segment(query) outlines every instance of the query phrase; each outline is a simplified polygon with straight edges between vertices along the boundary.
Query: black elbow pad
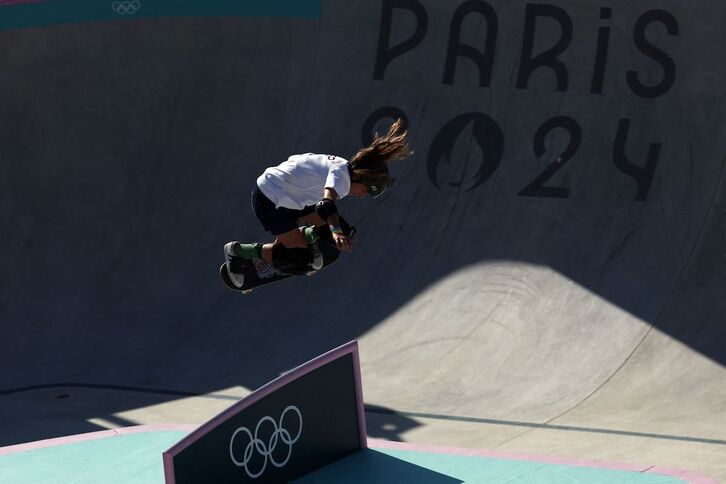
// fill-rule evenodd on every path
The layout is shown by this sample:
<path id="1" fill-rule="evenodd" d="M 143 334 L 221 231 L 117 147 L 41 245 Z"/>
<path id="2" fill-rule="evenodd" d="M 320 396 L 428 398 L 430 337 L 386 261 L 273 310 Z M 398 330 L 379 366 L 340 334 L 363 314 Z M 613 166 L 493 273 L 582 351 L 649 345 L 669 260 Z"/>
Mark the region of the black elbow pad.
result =
<path id="1" fill-rule="evenodd" d="M 334 214 L 337 214 L 337 208 L 334 202 L 331 199 L 325 198 L 318 202 L 315 206 L 315 211 L 323 220 L 327 222 L 328 217 Z"/>

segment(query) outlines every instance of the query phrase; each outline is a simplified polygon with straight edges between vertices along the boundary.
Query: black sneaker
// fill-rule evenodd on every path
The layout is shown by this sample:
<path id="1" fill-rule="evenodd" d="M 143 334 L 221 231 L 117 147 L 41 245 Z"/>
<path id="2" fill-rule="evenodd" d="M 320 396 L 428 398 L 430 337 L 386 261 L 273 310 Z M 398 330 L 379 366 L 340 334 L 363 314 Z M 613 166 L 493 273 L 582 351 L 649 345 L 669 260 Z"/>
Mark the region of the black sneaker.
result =
<path id="1" fill-rule="evenodd" d="M 240 243 L 236 241 L 231 241 L 224 245 L 223 251 L 224 249 L 225 262 L 231 282 L 236 286 L 241 288 L 244 283 L 243 267 L 244 265 L 244 259 L 237 256 L 234 250 L 234 245 Z"/>

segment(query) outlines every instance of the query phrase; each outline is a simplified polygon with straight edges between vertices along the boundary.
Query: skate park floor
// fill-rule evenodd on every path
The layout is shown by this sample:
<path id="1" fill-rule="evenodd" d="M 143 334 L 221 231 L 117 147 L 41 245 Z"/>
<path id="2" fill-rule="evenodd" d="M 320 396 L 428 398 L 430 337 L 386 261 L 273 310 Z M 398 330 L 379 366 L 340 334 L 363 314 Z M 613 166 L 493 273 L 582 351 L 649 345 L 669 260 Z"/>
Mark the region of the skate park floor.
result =
<path id="1" fill-rule="evenodd" d="M 636 483 L 685 482 L 707 484 L 721 483 L 725 442 L 660 432 L 650 434 L 609 429 L 458 417 L 398 411 L 370 404 L 365 407 L 369 451 L 349 458 L 307 477 L 302 482 L 340 482 L 342 475 L 349 482 L 391 482 L 390 475 L 395 475 L 395 482 L 631 482 Z M 163 482 L 161 454 L 202 422 L 215 416 L 249 393 L 245 388 L 237 387 L 205 395 L 183 395 L 179 391 L 174 399 L 160 403 L 154 389 L 108 388 L 68 384 L 28 390 L 4 396 L 5 404 L 13 404 L 15 420 L 0 418 L 3 435 L 22 434 L 15 442 L 26 442 L 0 447 L 0 482 L 24 483 L 65 482 L 97 482 L 97 472 L 115 476 L 116 482 Z M 132 409 L 112 415 L 100 414 L 98 410 L 123 394 Z M 78 427 L 79 415 L 95 415 L 99 417 L 87 419 L 87 427 Z M 59 437 L 43 440 L 44 434 Z"/>
<path id="2" fill-rule="evenodd" d="M 461 449 L 411 445 L 374 439 L 369 441 L 369 447 L 295 481 L 302 483 L 346 482 L 353 483 L 394 482 L 403 483 L 440 484 L 469 482 L 554 484 L 566 482 L 637 484 L 672 484 L 688 482 L 706 483 L 711 481 L 691 473 L 663 468 L 595 462 L 555 460 L 540 456 L 521 456 Z M 97 432 L 8 447 L 0 449 L 0 482 L 11 482 L 16 484 L 73 483 L 97 482 L 114 483 L 159 484 L 165 482 L 160 454 L 191 431 L 190 425 L 142 426 Z"/>

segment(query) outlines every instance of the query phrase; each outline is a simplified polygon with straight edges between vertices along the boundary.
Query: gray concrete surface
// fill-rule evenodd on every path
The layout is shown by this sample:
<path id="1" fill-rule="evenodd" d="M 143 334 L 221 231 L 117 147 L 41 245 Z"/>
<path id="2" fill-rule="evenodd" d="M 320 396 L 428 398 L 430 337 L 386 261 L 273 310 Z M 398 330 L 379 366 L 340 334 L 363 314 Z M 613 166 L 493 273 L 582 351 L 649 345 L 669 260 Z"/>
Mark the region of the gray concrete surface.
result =
<path id="1" fill-rule="evenodd" d="M 490 2 L 498 23 L 490 81 L 471 58 L 458 57 L 447 79 L 450 30 L 457 32 L 457 9 L 486 3 L 418 1 L 391 10 L 390 39 L 384 21 L 392 2 L 323 2 L 321 19 L 188 18 L 89 23 L 0 32 L 0 275 L 0 445 L 138 423 L 201 422 L 237 398 L 297 364 L 348 340 L 360 338 L 370 435 L 400 440 L 680 467 L 726 481 L 726 289 L 724 159 L 726 66 L 723 62 L 725 8 L 717 2 L 556 2 L 537 19 L 525 2 Z M 224 289 L 217 276 L 224 241 L 266 239 L 249 207 L 249 190 L 259 172 L 293 153 L 311 151 L 350 156 L 369 137 L 366 126 L 384 130 L 387 121 L 365 122 L 385 106 L 408 117 L 415 156 L 394 166 L 397 188 L 379 201 L 345 201 L 340 210 L 356 223 L 361 235 L 355 252 L 315 278 L 299 278 L 244 297 Z M 571 19 L 572 42 L 551 65 L 533 70 L 524 86 L 528 39 L 533 39 L 532 58 L 557 44 Z M 477 10 L 461 20 L 460 43 L 483 52 L 490 28 Z M 420 42 L 381 69 L 387 48 L 410 39 L 419 30 Z M 546 169 L 562 165 L 545 183 L 532 184 Z M 598 48 L 600 35 L 609 39 L 606 57 Z M 554 118 L 560 122 L 549 134 L 541 127 Z"/>

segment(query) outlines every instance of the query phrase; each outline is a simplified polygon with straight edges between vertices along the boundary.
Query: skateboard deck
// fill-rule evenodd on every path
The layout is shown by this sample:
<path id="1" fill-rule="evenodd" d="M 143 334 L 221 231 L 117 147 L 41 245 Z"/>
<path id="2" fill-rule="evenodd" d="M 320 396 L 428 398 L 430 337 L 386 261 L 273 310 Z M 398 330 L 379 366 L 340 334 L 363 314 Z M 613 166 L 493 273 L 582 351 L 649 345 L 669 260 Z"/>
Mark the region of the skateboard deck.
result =
<path id="1" fill-rule="evenodd" d="M 288 278 L 297 276 L 292 274 L 284 273 L 274 268 L 271 263 L 260 259 L 243 260 L 242 272 L 244 275 L 244 284 L 240 289 L 231 282 L 226 264 L 222 264 L 220 268 L 220 275 L 225 285 L 232 290 L 239 291 L 246 294 L 259 287 L 275 283 Z M 333 241 L 330 231 L 326 226 L 316 228 L 319 238 L 315 244 L 314 251 L 317 249 L 322 257 L 322 265 L 321 270 L 335 262 L 340 257 L 340 252 Z M 318 272 L 312 269 L 305 275 L 312 275 Z"/>

